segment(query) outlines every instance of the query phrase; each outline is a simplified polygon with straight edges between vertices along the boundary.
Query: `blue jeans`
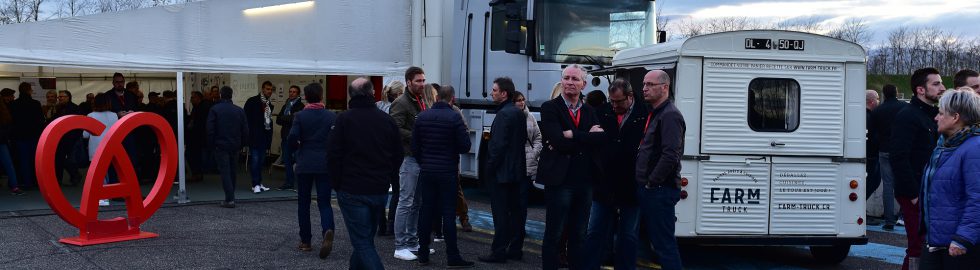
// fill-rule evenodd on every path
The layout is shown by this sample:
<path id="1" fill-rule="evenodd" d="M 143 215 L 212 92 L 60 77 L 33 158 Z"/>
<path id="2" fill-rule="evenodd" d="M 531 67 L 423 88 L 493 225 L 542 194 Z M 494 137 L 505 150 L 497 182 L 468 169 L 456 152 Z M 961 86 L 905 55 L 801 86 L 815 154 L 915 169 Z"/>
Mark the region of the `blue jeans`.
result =
<path id="1" fill-rule="evenodd" d="M 548 270 L 557 269 L 559 264 L 559 242 L 563 230 L 568 231 L 568 262 L 570 266 L 583 265 L 583 244 L 586 233 L 589 212 L 592 202 L 592 187 L 572 187 L 564 185 L 553 185 L 545 187 L 546 203 L 546 223 L 542 249 L 543 269 Z"/>
<path id="2" fill-rule="evenodd" d="M 20 185 L 26 187 L 33 187 L 37 186 L 35 171 L 35 154 L 38 141 L 36 140 L 14 140 L 13 143 L 15 148 L 14 148 L 18 163 L 17 170 L 17 174 L 21 177 L 18 179 Z"/>
<path id="3" fill-rule="evenodd" d="M 236 168 L 238 156 L 238 151 L 230 151 L 218 149 L 214 149 L 213 151 L 217 169 L 221 177 L 226 202 L 232 202 L 235 200 L 235 196 Z"/>
<path id="4" fill-rule="evenodd" d="M 615 224 L 615 269 L 636 269 L 639 213 L 639 208 L 635 206 L 631 207 L 618 207 L 594 201 L 592 206 L 585 244 L 590 250 L 586 257 L 585 269 L 599 269 L 602 257 L 606 254 L 608 240 L 612 237 Z"/>
<path id="5" fill-rule="evenodd" d="M 675 224 L 676 220 L 675 211 L 675 205 L 679 201 L 680 193 L 680 189 L 673 187 L 656 187 L 648 188 L 641 184 L 638 184 L 637 191 L 637 198 L 639 203 L 640 213 L 650 242 L 653 246 L 656 255 L 663 270 L 678 270 L 682 269 L 682 264 L 675 236 Z"/>
<path id="6" fill-rule="evenodd" d="M 282 155 L 282 161 L 285 168 L 285 173 L 286 177 L 284 185 L 286 187 L 293 187 L 295 183 L 295 178 L 294 165 L 295 163 L 293 150 L 288 145 L 285 140 L 281 143 Z"/>
<path id="7" fill-rule="evenodd" d="M 261 185 L 262 179 L 262 172 L 266 154 L 267 149 L 255 148 L 249 147 L 249 168 L 251 179 L 252 186 Z"/>
<path id="8" fill-rule="evenodd" d="M 422 172 L 420 177 L 418 189 L 422 204 L 421 209 L 421 215 L 418 224 L 420 248 L 421 251 L 428 250 L 430 243 L 430 238 L 433 228 L 433 223 L 436 218 L 440 218 L 446 246 L 447 259 L 451 262 L 462 260 L 457 244 L 457 238 L 455 224 L 455 212 L 458 177 L 457 179 L 458 172 L 433 173 Z"/>
<path id="9" fill-rule="evenodd" d="M 890 160 L 890 154 L 885 152 L 879 152 L 879 170 L 882 183 L 882 196 L 884 225 L 894 225 L 897 220 L 895 216 L 895 205 L 894 182 L 894 174 L 891 167 Z"/>
<path id="10" fill-rule="evenodd" d="M 10 152 L 7 144 L 0 144 L 0 166 L 7 175 L 8 179 L 8 189 L 15 189 L 18 185 L 16 174 Z"/>
<path id="11" fill-rule="evenodd" d="M 337 191 L 338 202 L 350 240 L 353 250 L 350 260 L 349 269 L 384 269 L 374 243 L 374 238 L 377 228 L 377 224 L 380 218 L 380 214 L 384 209 L 386 195 L 382 194 L 376 195 L 358 195 Z"/>
<path id="12" fill-rule="evenodd" d="M 298 220 L 300 228 L 300 235 L 302 243 L 309 244 L 312 237 L 311 232 L 310 206 L 312 189 L 315 183 L 317 193 L 317 200 L 321 221 L 321 235 L 328 230 L 333 230 L 335 227 L 333 219 L 333 210 L 331 206 L 331 189 L 326 173 L 321 174 L 299 174 L 298 205 Z"/>
<path id="13" fill-rule="evenodd" d="M 414 248 L 419 245 L 417 228 L 420 209 L 421 208 L 420 201 L 417 195 L 417 185 L 420 172 L 420 168 L 414 157 L 406 156 L 401 164 L 399 176 L 400 188 L 394 223 L 395 246 L 395 250 Z"/>

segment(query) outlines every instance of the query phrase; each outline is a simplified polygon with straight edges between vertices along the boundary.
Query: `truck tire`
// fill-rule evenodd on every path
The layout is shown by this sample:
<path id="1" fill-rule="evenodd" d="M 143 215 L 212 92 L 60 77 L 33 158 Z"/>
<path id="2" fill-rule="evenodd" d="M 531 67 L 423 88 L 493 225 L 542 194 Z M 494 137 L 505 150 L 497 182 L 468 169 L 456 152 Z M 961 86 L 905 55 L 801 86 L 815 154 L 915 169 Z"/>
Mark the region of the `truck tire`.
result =
<path id="1" fill-rule="evenodd" d="M 824 264 L 838 264 L 848 257 L 850 245 L 835 245 L 833 246 L 810 246 L 810 250 L 811 254 L 819 263 Z"/>

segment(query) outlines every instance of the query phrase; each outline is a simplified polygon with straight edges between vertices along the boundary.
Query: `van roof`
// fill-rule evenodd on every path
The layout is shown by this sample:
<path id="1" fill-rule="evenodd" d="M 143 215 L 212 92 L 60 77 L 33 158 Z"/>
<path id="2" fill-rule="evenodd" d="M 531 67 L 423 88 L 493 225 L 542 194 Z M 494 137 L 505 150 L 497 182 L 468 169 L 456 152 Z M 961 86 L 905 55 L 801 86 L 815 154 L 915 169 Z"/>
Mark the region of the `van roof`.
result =
<path id="1" fill-rule="evenodd" d="M 684 56 L 737 59 L 779 60 L 834 62 L 866 62 L 866 53 L 863 47 L 855 43 L 822 35 L 800 32 L 777 30 L 746 30 L 742 31 L 724 32 L 704 35 L 631 49 L 621 51 L 613 57 L 613 66 L 625 66 L 672 63 L 678 61 L 679 57 Z M 745 49 L 746 39 L 769 39 L 775 42 L 779 39 L 805 40 L 805 50 L 801 51 L 779 50 L 755 50 Z"/>

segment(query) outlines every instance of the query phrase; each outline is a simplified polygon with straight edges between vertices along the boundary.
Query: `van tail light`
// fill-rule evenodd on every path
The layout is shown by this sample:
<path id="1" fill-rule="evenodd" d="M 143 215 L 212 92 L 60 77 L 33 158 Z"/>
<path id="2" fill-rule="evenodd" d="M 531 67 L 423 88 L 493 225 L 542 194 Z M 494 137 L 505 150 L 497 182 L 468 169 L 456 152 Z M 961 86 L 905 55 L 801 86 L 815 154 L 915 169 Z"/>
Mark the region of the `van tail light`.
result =
<path id="1" fill-rule="evenodd" d="M 852 189 L 856 189 L 859 185 L 858 181 L 856 180 L 851 180 L 849 184 L 850 188 Z"/>
<path id="2" fill-rule="evenodd" d="M 689 182 L 688 178 L 684 177 L 682 178 L 681 179 L 681 183 L 680 183 L 682 187 L 686 187 L 687 186 Z"/>
<path id="3" fill-rule="evenodd" d="M 853 192 L 851 194 L 850 192 L 849 199 L 852 201 L 856 201 L 858 198 L 857 194 Z"/>
<path id="4" fill-rule="evenodd" d="M 860 225 L 862 225 L 864 221 L 863 218 L 859 217 L 857 220 L 857 224 Z"/>
<path id="5" fill-rule="evenodd" d="M 681 190 L 680 194 L 680 198 L 682 199 L 686 199 L 688 196 L 688 192 L 685 190 Z"/>

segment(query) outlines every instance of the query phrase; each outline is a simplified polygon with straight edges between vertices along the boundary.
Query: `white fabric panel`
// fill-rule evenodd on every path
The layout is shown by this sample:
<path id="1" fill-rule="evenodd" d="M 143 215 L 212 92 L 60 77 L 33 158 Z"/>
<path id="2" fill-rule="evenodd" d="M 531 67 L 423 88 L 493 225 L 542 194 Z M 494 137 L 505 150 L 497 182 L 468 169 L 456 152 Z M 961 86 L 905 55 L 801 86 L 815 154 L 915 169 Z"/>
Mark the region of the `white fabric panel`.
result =
<path id="1" fill-rule="evenodd" d="M 312 8 L 255 14 L 244 14 L 245 9 L 301 2 L 302 0 L 212 0 L 186 4 L 76 17 L 66 19 L 0 26 L 0 63 L 48 66 L 97 68 L 113 70 L 133 70 L 263 74 L 318 74 L 395 75 L 403 71 L 410 61 L 410 37 L 411 33 L 409 1 L 369 0 L 316 0 Z"/>

